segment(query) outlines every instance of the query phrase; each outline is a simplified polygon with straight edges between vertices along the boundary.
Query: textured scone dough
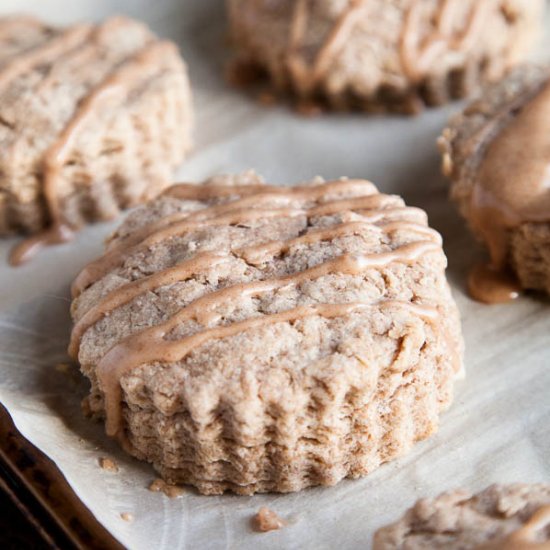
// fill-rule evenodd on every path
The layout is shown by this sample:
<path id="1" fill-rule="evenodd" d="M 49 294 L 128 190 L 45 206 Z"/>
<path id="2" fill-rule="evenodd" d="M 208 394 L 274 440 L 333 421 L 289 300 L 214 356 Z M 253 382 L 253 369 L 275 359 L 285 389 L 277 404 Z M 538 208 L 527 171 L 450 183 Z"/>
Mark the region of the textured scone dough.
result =
<path id="1" fill-rule="evenodd" d="M 457 490 L 442 494 L 436 498 L 419 500 L 398 522 L 380 529 L 374 536 L 373 550 L 507 550 L 528 548 L 544 550 L 550 543 L 550 484 L 524 484 L 518 483 L 507 485 L 493 485 L 479 493 L 474 495 L 464 490 Z"/>
<path id="2" fill-rule="evenodd" d="M 514 118 L 523 106 L 529 103 L 550 81 L 550 66 L 524 65 L 515 69 L 504 79 L 488 88 L 481 97 L 473 102 L 461 113 L 453 117 L 438 142 L 442 157 L 443 173 L 451 179 L 451 197 L 457 204 L 461 213 L 468 222 L 475 236 L 483 242 L 483 237 L 472 222 L 473 210 L 473 196 L 475 187 L 479 180 L 478 174 L 486 152 L 491 143 Z M 540 290 L 550 293 L 550 211 L 547 221 L 524 221 L 505 231 L 506 262 L 514 271 L 522 287 L 528 289 Z M 526 147 L 525 143 L 518 141 L 517 146 L 519 150 Z M 524 182 L 518 181 L 518 189 Z"/>
<path id="3" fill-rule="evenodd" d="M 255 175 L 249 173 L 234 177 L 218 177 L 199 186 L 174 186 L 148 205 L 133 212 L 109 242 L 106 255 L 85 269 L 74 283 L 72 311 L 76 324 L 70 347 L 91 383 L 90 410 L 101 417 L 108 408 L 107 431 L 118 436 L 133 455 L 152 463 L 167 481 L 194 484 L 202 493 L 292 491 L 315 485 L 331 485 L 346 477 L 358 477 L 408 450 L 415 441 L 425 438 L 437 428 L 439 413 L 450 404 L 453 382 L 462 365 L 462 341 L 458 313 L 445 278 L 446 261 L 439 234 L 428 227 L 424 211 L 406 206 L 400 197 L 379 194 L 373 184 L 362 180 L 313 181 L 296 188 L 263 186 Z M 167 232 L 152 234 L 150 228 L 178 220 Z M 110 379 L 110 375 L 133 357 L 131 366 Z M 214 253 L 213 260 L 201 261 L 205 253 Z M 115 394 L 121 385 L 120 405 Z M 173 344 L 189 347 L 174 351 Z"/>
<path id="4" fill-rule="evenodd" d="M 172 178 L 172 169 L 181 162 L 190 145 L 191 103 L 189 84 L 185 68 L 175 45 L 158 40 L 143 24 L 124 17 L 113 17 L 100 24 L 79 24 L 66 28 L 54 28 L 29 17 L 0 17 L 0 235 L 15 232 L 36 232 L 57 220 L 76 228 L 89 221 L 111 218 L 123 208 L 149 199 L 169 184 Z M 46 181 L 48 167 L 53 181 Z M 46 188 L 49 184 L 51 191 L 48 198 Z"/>
<path id="5" fill-rule="evenodd" d="M 434 105 L 468 95 L 477 89 L 480 82 L 497 78 L 508 68 L 524 57 L 537 33 L 544 4 L 541 0 L 360 0 L 227 0 L 232 36 L 240 58 L 266 70 L 277 89 L 292 91 L 302 98 L 325 98 L 333 107 L 417 112 L 423 104 Z"/>

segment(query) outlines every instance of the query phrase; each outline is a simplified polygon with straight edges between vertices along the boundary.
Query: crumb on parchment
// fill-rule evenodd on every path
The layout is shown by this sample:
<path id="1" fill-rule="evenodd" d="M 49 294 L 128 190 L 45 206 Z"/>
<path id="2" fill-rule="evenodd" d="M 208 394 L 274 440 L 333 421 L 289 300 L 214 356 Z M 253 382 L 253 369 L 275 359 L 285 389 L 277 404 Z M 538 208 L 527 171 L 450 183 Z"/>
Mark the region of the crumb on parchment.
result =
<path id="1" fill-rule="evenodd" d="M 275 512 L 266 507 L 261 507 L 257 513 L 253 518 L 253 525 L 256 531 L 263 532 L 267 532 L 272 530 L 276 530 L 280 529 L 286 525 L 285 521 L 278 516 Z"/>
<path id="2" fill-rule="evenodd" d="M 148 487 L 148 489 L 153 492 L 161 492 L 170 498 L 177 498 L 183 495 L 185 491 L 183 487 L 176 485 L 172 485 L 167 483 L 163 480 L 157 477 Z"/>
<path id="3" fill-rule="evenodd" d="M 102 469 L 107 471 L 114 472 L 118 472 L 119 468 L 116 462 L 113 460 L 109 458 L 105 457 L 100 457 L 98 461 L 99 464 Z"/>

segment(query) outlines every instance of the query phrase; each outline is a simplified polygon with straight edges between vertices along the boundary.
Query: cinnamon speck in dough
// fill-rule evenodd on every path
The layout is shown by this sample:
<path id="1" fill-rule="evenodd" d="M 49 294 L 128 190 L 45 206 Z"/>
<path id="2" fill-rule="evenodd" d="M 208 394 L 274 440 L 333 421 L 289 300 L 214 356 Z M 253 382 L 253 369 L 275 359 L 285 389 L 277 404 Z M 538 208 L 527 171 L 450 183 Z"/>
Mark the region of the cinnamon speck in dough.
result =
<path id="1" fill-rule="evenodd" d="M 104 457 L 100 457 L 98 462 L 99 462 L 100 467 L 104 470 L 116 473 L 119 469 L 117 463 L 113 460 L 109 458 Z"/>
<path id="2" fill-rule="evenodd" d="M 253 525 L 256 531 L 263 532 L 267 532 L 272 530 L 276 530 L 280 529 L 286 525 L 285 521 L 280 518 L 275 512 L 266 507 L 261 507 L 253 519 Z"/>
<path id="3" fill-rule="evenodd" d="M 148 489 L 153 492 L 162 492 L 170 498 L 176 498 L 180 497 L 184 494 L 184 490 L 182 487 L 175 485 L 171 485 L 167 483 L 163 480 L 159 478 L 157 478 L 149 485 Z"/>

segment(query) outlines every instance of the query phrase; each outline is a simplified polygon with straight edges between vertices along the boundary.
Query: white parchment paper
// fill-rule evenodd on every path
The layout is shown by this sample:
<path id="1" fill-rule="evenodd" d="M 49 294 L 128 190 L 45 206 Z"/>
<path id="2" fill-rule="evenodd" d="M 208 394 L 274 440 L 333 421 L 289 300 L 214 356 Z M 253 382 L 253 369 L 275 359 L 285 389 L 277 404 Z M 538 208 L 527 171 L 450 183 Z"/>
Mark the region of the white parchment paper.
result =
<path id="1" fill-rule="evenodd" d="M 103 433 L 103 427 L 82 417 L 79 400 L 86 394 L 86 384 L 75 367 L 67 374 L 54 369 L 54 364 L 68 361 L 65 353 L 70 330 L 68 285 L 82 266 L 101 252 L 103 239 L 115 226 L 107 224 L 86 228 L 73 243 L 50 250 L 20 269 L 8 268 L 5 259 L 14 239 L 0 242 L 0 401 L 8 408 L 19 431 L 56 462 L 82 501 L 122 543 L 132 549 L 309 548 L 369 548 L 374 529 L 400 516 L 416 499 L 461 485 L 476 491 L 493 482 L 550 480 L 550 300 L 525 296 L 513 304 L 489 307 L 472 302 L 464 293 L 466 269 L 481 253 L 448 200 L 434 142 L 450 113 L 458 109 L 458 105 L 430 111 L 416 118 L 331 115 L 315 119 L 298 118 L 285 107 L 259 108 L 252 99 L 226 87 L 221 75 L 227 48 L 224 36 L 223 6 L 220 0 L 78 0 L 1 0 L 0 12 L 33 11 L 52 21 L 63 23 L 121 12 L 145 19 L 158 33 L 178 41 L 189 64 L 197 112 L 196 151 L 178 174 L 178 179 L 192 181 L 217 173 L 240 171 L 252 167 L 273 183 L 293 183 L 319 174 L 327 178 L 342 176 L 371 178 L 383 191 L 403 195 L 409 204 L 427 209 L 432 225 L 442 233 L 449 262 L 448 276 L 461 311 L 466 345 L 466 379 L 457 384 L 455 402 L 442 419 L 439 432 L 403 458 L 384 466 L 365 479 L 288 495 L 203 497 L 189 490 L 180 500 L 146 490 L 155 475 L 151 467 L 125 456 Z M 249 520 L 261 505 L 267 505 L 289 521 L 287 528 L 262 535 L 251 531 Z M 116 459 L 121 469 L 115 474 L 99 469 L 97 460 L 104 455 Z M 119 517 L 121 512 L 131 512 L 136 519 L 129 524 Z"/>

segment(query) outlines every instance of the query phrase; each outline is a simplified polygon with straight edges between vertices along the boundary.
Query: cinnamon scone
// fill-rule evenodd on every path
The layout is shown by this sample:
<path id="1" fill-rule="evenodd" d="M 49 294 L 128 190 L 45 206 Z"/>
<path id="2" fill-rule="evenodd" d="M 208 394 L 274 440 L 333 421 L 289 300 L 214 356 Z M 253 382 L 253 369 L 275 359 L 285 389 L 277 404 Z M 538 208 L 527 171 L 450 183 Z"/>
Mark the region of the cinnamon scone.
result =
<path id="1" fill-rule="evenodd" d="M 457 490 L 442 494 L 436 498 L 419 500 L 398 522 L 380 529 L 374 536 L 373 550 L 521 550 L 525 549 L 546 550 L 550 549 L 550 484 L 525 484 L 517 483 L 508 485 L 493 485 L 474 495 L 464 490 Z"/>
<path id="2" fill-rule="evenodd" d="M 238 52 L 236 67 L 252 67 L 266 73 L 277 91 L 294 93 L 302 101 L 317 101 L 336 109 L 357 109 L 369 111 L 396 111 L 410 113 L 418 112 L 424 105 L 432 106 L 469 95 L 483 82 L 495 79 L 524 57 L 539 29 L 544 4 L 542 0 L 227 0 L 232 39 Z"/>
<path id="3" fill-rule="evenodd" d="M 190 90 L 186 69 L 174 43 L 157 39 L 143 23 L 124 17 L 113 17 L 100 24 L 83 23 L 64 28 L 52 27 L 31 17 L 16 16 L 0 18 L 0 235 L 18 232 L 39 234 L 14 251 L 12 261 L 19 264 L 45 243 L 67 240 L 72 231 L 85 223 L 114 217 L 121 209 L 149 199 L 166 187 L 172 179 L 172 169 L 181 162 L 190 144 L 191 109 Z"/>
<path id="4" fill-rule="evenodd" d="M 517 296 L 520 289 L 531 289 L 550 293 L 550 192 L 548 186 L 548 166 L 550 162 L 550 135 L 547 130 L 550 119 L 550 67 L 526 65 L 516 69 L 502 81 L 488 88 L 483 95 L 451 120 L 438 142 L 443 158 L 443 171 L 451 180 L 451 194 L 476 237 L 486 245 L 490 256 L 489 264 L 477 266 L 472 270 L 469 281 L 470 292 L 475 299 L 490 303 L 506 301 Z"/>
<path id="5" fill-rule="evenodd" d="M 167 482 L 193 484 L 201 493 L 214 494 L 229 490 L 242 494 L 267 491 L 290 492 L 316 485 L 331 485 L 346 477 L 360 477 L 401 454 L 436 430 L 440 412 L 450 406 L 453 382 L 463 365 L 460 320 L 445 277 L 446 259 L 439 234 L 428 226 L 425 211 L 406 206 L 400 197 L 379 193 L 372 183 L 361 180 L 314 181 L 294 187 L 265 186 L 253 173 L 215 178 L 200 185 L 178 184 L 129 216 L 109 242 L 104 255 L 84 268 L 73 284 L 72 314 L 75 324 L 69 349 L 92 384 L 87 406 L 97 416 L 105 417 L 107 434 L 116 437 L 132 455 L 152 463 Z"/>

